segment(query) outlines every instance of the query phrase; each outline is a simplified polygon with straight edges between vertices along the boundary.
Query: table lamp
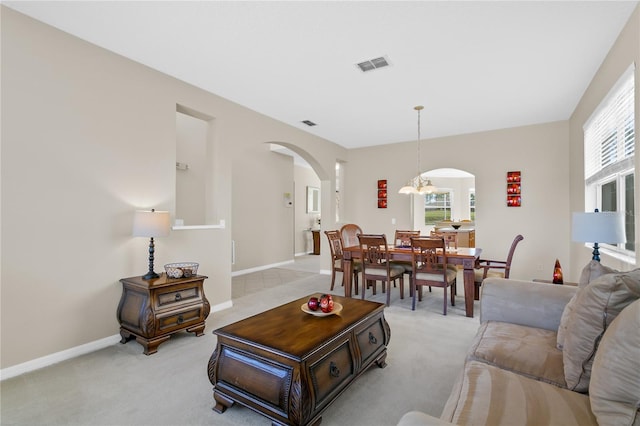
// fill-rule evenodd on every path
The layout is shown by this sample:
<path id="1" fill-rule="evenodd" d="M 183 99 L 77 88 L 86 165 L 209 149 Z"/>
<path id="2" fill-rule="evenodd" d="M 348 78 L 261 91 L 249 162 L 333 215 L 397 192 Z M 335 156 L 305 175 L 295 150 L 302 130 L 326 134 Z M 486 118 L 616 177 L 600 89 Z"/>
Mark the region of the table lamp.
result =
<path id="1" fill-rule="evenodd" d="M 624 223 L 624 216 L 623 212 L 598 212 L 597 208 L 594 212 L 574 212 L 572 224 L 572 241 L 585 243 L 589 242 L 594 244 L 593 249 L 593 260 L 600 261 L 599 249 L 598 242 L 601 242 L 614 244 L 626 242 Z"/>
<path id="2" fill-rule="evenodd" d="M 154 270 L 154 237 L 163 237 L 169 235 L 170 225 L 170 219 L 169 212 L 165 211 L 156 211 L 153 209 L 150 211 L 136 211 L 134 215 L 133 226 L 133 237 L 150 237 L 149 250 L 149 271 L 141 278 L 148 280 L 160 277 Z"/>

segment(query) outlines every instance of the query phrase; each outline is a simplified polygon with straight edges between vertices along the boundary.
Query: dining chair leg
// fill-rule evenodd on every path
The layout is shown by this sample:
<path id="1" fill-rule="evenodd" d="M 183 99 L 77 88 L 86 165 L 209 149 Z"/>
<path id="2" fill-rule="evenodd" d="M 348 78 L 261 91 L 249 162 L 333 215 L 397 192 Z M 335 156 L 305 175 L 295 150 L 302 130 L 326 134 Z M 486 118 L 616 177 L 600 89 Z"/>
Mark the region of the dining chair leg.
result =
<path id="1" fill-rule="evenodd" d="M 412 310 L 415 310 L 416 302 L 416 294 L 417 290 L 416 288 L 416 284 L 414 280 L 411 280 L 412 296 Z"/>
<path id="2" fill-rule="evenodd" d="M 331 281 L 330 290 L 333 291 L 334 287 L 335 280 L 336 274 L 335 268 L 332 272 L 332 277 Z"/>
<path id="3" fill-rule="evenodd" d="M 452 285 L 451 296 L 451 305 L 454 306 L 455 306 L 456 287 L 456 281 L 454 281 Z"/>
<path id="4" fill-rule="evenodd" d="M 403 299 L 404 299 L 404 279 L 402 275 L 400 278 L 400 298 Z"/>
<path id="5" fill-rule="evenodd" d="M 353 278 L 354 288 L 354 290 L 356 297 L 359 293 L 359 284 L 358 275 L 360 275 L 356 272 L 355 271 Z"/>
<path id="6" fill-rule="evenodd" d="M 391 280 L 387 280 L 386 282 L 383 282 L 383 290 L 385 286 L 387 287 L 386 303 L 387 306 L 390 306 L 391 284 Z M 394 282 L 395 284 L 395 281 Z"/>
<path id="7" fill-rule="evenodd" d="M 443 305 L 443 315 L 447 316 L 447 287 L 446 282 L 443 288 L 444 292 Z"/>

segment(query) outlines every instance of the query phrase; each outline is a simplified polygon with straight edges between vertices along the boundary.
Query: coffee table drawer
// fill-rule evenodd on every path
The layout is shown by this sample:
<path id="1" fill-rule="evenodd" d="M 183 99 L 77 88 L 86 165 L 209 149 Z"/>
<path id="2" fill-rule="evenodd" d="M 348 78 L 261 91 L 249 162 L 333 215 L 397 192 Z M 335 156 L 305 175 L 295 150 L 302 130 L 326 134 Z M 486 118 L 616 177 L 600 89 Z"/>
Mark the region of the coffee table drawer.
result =
<path id="1" fill-rule="evenodd" d="M 279 364 L 256 355 L 229 347 L 221 344 L 217 368 L 216 388 L 225 389 L 243 397 L 268 405 L 278 413 L 285 414 L 287 410 L 288 399 L 292 376 L 292 368 L 288 366 Z"/>
<path id="2" fill-rule="evenodd" d="M 316 398 L 316 408 L 324 404 L 327 400 L 331 400 L 334 393 L 340 390 L 342 386 L 347 384 L 353 379 L 355 372 L 353 361 L 353 356 L 349 341 L 347 340 L 309 366 L 309 370 Z"/>
<path id="3" fill-rule="evenodd" d="M 356 333 L 358 344 L 361 354 L 363 364 L 367 364 L 369 358 L 375 356 L 386 347 L 384 327 L 382 322 L 382 318 L 378 318 L 377 320 L 362 330 Z"/>

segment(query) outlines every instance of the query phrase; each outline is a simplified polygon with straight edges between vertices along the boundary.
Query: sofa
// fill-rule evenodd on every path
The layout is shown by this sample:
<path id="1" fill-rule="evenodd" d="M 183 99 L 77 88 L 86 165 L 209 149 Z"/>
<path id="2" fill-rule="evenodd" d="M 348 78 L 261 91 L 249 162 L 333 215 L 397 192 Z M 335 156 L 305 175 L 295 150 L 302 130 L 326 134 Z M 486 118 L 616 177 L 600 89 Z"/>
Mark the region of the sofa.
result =
<path id="1" fill-rule="evenodd" d="M 640 425 L 640 270 L 619 273 L 593 261 L 582 270 L 579 286 L 549 284 L 511 279 L 489 278 L 483 282 L 480 303 L 480 326 L 441 415 L 437 418 L 419 411 L 409 411 L 399 421 L 399 426 L 432 425 Z"/>

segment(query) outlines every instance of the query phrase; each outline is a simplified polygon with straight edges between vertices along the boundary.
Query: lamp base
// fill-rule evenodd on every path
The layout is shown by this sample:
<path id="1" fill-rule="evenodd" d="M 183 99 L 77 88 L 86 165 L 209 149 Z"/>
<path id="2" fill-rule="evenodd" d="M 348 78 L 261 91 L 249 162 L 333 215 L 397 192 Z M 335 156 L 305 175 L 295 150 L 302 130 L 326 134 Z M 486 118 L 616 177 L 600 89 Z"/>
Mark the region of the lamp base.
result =
<path id="1" fill-rule="evenodd" d="M 142 277 L 143 280 L 149 280 L 161 277 L 158 274 L 153 271 L 149 271 L 143 276 Z"/>
<path id="2" fill-rule="evenodd" d="M 154 238 L 152 237 L 150 238 L 149 249 L 149 255 L 148 272 L 141 278 L 144 280 L 149 280 L 157 278 L 159 278 L 158 274 L 154 272 L 154 250 L 155 252 Z"/>
<path id="3" fill-rule="evenodd" d="M 596 260 L 596 261 L 600 262 L 601 258 L 600 260 L 599 246 L 597 242 L 595 243 L 594 244 L 592 254 L 592 260 Z"/>

